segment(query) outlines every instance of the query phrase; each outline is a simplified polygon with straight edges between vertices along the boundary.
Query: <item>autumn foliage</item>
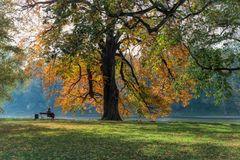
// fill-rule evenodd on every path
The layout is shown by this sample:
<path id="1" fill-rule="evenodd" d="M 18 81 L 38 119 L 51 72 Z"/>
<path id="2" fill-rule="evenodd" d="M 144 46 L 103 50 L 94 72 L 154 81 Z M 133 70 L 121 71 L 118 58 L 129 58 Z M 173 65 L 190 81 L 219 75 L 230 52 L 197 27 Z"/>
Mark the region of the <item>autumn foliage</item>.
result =
<path id="1" fill-rule="evenodd" d="M 124 55 L 134 68 L 132 70 L 127 65 L 123 63 L 121 58 L 116 57 L 117 63 L 116 67 L 118 72 L 116 74 L 118 87 L 120 91 L 119 110 L 121 114 L 127 116 L 134 113 L 154 119 L 160 116 L 168 115 L 171 111 L 171 105 L 175 103 L 182 103 L 186 107 L 192 97 L 192 92 L 194 91 L 195 81 L 190 78 L 187 72 L 189 65 L 189 54 L 187 49 L 183 43 L 175 43 L 170 44 L 170 41 L 159 36 L 153 35 L 147 42 L 140 45 L 141 51 L 128 52 L 126 48 L 122 47 L 122 51 Z M 36 44 L 35 51 L 39 57 L 31 58 L 32 60 L 30 70 L 43 79 L 44 88 L 50 97 L 57 94 L 58 96 L 55 103 L 55 107 L 61 107 L 64 112 L 72 111 L 85 110 L 90 106 L 94 106 L 98 112 L 103 112 L 103 79 L 100 59 L 96 56 L 94 61 L 89 61 L 81 57 L 81 55 L 73 57 L 69 56 L 65 56 L 47 61 L 46 60 L 41 53 L 43 51 L 39 45 L 44 43 L 40 37 Z M 132 38 L 124 39 L 124 44 L 133 43 Z M 155 49 L 160 44 L 165 47 Z M 133 70 L 135 75 L 136 80 L 132 75 Z M 151 40 L 152 44 L 148 46 L 148 44 Z"/>

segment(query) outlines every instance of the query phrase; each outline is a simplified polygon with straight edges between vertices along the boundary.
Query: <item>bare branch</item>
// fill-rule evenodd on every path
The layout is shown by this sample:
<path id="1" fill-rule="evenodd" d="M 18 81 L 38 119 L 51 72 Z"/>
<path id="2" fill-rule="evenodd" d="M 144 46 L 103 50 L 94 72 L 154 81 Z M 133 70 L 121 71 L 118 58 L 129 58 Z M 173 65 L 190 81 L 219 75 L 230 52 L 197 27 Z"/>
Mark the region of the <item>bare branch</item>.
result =
<path id="1" fill-rule="evenodd" d="M 78 83 L 81 81 L 82 73 L 81 65 L 79 64 L 78 63 L 79 71 L 79 77 L 77 81 L 71 84 L 70 89 L 69 87 L 68 94 L 69 94 L 77 84 Z"/>
<path id="2" fill-rule="evenodd" d="M 119 54 L 121 58 L 129 67 L 131 71 L 131 73 L 137 85 L 139 86 L 139 83 L 134 71 L 134 70 L 131 64 L 130 65 L 130 61 L 129 63 L 128 60 L 124 57 L 123 53 L 119 50 Z"/>
<path id="3" fill-rule="evenodd" d="M 173 75 L 171 70 L 168 66 L 167 62 L 163 57 L 161 58 L 168 71 L 169 74 L 172 79 L 175 80 L 175 79 L 174 75 Z"/>
<path id="4" fill-rule="evenodd" d="M 193 58 L 197 65 L 203 69 L 207 70 L 218 71 L 236 71 L 240 70 L 240 67 L 235 67 L 231 68 L 230 66 L 230 68 L 226 67 L 217 67 L 209 66 L 205 66 L 198 61 L 200 60 L 196 59 L 198 58 L 194 56 L 191 52 L 189 47 L 185 44 L 183 45 L 187 48 L 185 49 L 188 49 L 190 56 Z"/>

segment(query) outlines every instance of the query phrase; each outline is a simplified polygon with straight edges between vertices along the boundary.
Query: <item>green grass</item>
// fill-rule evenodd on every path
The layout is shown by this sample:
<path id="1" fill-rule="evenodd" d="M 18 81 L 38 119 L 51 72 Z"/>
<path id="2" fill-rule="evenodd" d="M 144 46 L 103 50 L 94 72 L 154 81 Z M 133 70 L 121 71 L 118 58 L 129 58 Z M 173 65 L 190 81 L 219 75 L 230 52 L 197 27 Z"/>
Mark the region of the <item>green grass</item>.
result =
<path id="1" fill-rule="evenodd" d="M 163 123 L 142 123 L 144 124 L 124 122 L 119 123 L 109 122 L 99 122 L 95 121 L 89 122 L 54 121 L 42 120 L 37 121 L 27 120 L 0 120 L 0 160 L 35 160 L 39 159 L 60 160 L 70 159 L 83 160 L 153 160 L 155 159 L 159 160 L 163 159 L 170 160 L 202 160 L 206 159 L 213 160 L 240 160 L 240 124 L 218 123 L 189 123 L 185 122 Z"/>

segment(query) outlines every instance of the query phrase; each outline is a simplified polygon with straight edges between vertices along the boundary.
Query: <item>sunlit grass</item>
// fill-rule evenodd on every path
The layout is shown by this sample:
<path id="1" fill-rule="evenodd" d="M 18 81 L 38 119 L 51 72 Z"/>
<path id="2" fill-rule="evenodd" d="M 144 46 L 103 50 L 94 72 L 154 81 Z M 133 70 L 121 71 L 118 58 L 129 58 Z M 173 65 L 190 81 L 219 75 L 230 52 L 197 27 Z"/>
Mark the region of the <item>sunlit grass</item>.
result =
<path id="1" fill-rule="evenodd" d="M 240 159 L 240 124 L 218 123 L 186 123 L 181 122 L 167 123 L 141 123 L 125 122 L 117 123 L 92 121 L 90 122 L 51 121 L 43 120 L 36 121 L 28 120 L 0 120 L 0 160 L 23 159 L 27 159 L 31 160 L 40 159 L 75 159 L 98 160 L 113 159 L 126 160 L 130 159 L 139 160 L 165 159 L 174 160 L 187 160 L 185 159 L 198 160 L 209 159 L 220 160 L 225 159 L 232 160 Z"/>

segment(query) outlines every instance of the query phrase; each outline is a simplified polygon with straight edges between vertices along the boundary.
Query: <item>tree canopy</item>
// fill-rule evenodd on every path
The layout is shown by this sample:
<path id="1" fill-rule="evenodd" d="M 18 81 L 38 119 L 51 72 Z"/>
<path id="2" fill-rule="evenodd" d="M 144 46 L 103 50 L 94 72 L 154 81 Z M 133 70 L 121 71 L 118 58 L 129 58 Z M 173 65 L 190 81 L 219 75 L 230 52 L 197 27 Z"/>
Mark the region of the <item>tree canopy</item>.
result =
<path id="1" fill-rule="evenodd" d="M 239 65 L 240 56 L 239 51 L 239 44 L 240 2 L 236 0 L 145 0 L 107 0 L 96 0 L 91 1 L 85 0 L 61 0 L 35 1 L 27 0 L 22 9 L 34 9 L 41 15 L 44 28 L 36 37 L 35 52 L 39 54 L 37 66 L 42 68 L 42 76 L 45 81 L 45 88 L 59 94 L 56 105 L 62 107 L 64 111 L 71 111 L 85 108 L 91 104 L 97 107 L 98 111 L 103 112 L 102 119 L 113 120 L 121 120 L 120 114 L 127 115 L 133 112 L 152 118 L 169 114 L 173 103 L 183 103 L 186 107 L 190 99 L 200 92 L 204 92 L 208 95 L 213 95 L 219 100 L 231 94 L 231 87 L 227 77 L 234 71 L 240 70 Z M 62 90 L 52 90 L 50 86 L 61 81 Z"/>

